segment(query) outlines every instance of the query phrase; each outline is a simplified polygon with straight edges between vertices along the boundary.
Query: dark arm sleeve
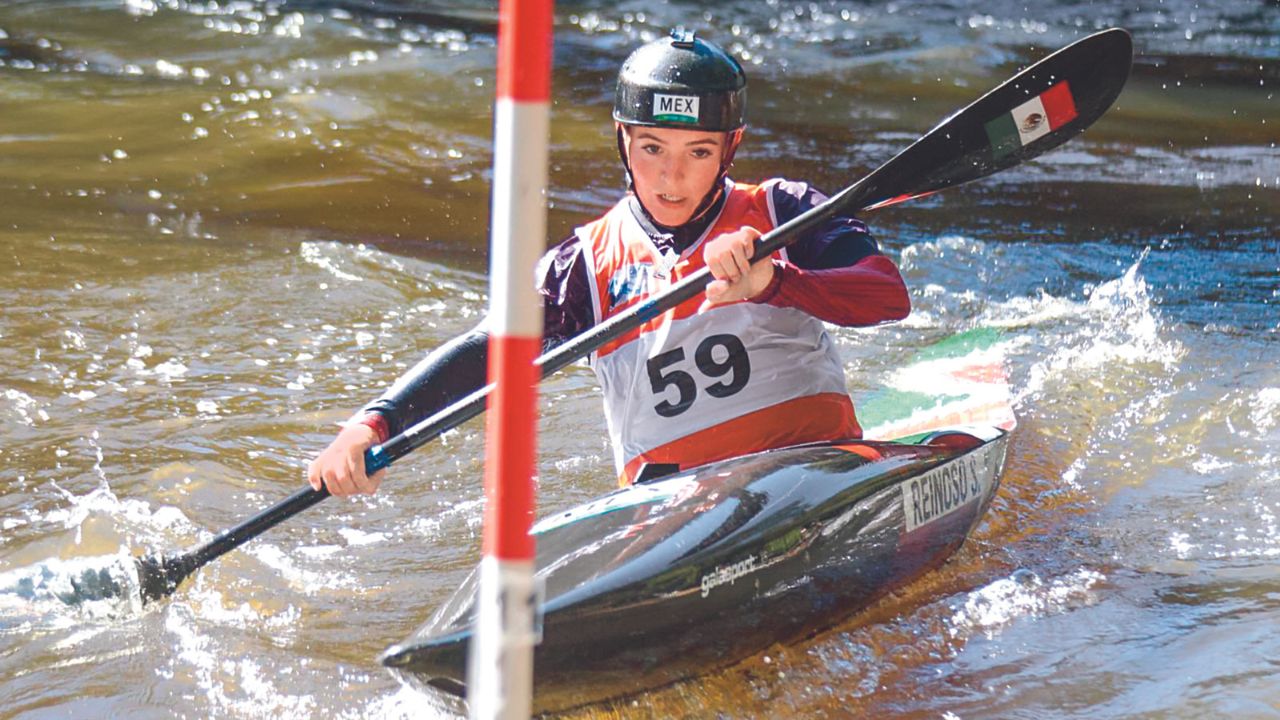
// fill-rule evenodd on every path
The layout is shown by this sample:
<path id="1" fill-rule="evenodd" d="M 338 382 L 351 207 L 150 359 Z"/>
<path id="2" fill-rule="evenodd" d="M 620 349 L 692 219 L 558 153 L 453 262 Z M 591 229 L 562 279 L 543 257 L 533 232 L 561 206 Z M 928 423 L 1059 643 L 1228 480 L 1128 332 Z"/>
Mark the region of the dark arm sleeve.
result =
<path id="1" fill-rule="evenodd" d="M 379 415 L 386 424 L 385 433 L 392 437 L 487 384 L 487 355 L 489 334 L 483 321 L 479 326 L 435 349 L 402 376 L 380 397 L 363 408 L 361 413 Z M 537 266 L 537 290 L 544 303 L 544 351 L 588 329 L 593 323 L 589 278 L 577 238 L 571 237 L 544 255 Z"/>
<path id="2" fill-rule="evenodd" d="M 388 435 L 393 436 L 480 388 L 487 382 L 487 364 L 488 334 L 483 324 L 435 349 L 402 376 L 380 397 L 363 408 L 362 412 L 379 414 L 386 422 Z"/>
<path id="3" fill-rule="evenodd" d="M 853 266 L 863 258 L 880 254 L 878 245 L 865 223 L 850 215 L 831 219 L 800 237 L 788 246 L 788 260 L 797 267 L 807 269 L 827 269 Z M 828 196 L 806 183 L 780 180 L 774 182 L 770 192 L 776 221 L 781 225 L 826 201 Z"/>
<path id="4" fill-rule="evenodd" d="M 577 235 L 571 235 L 544 255 L 537 266 L 537 290 L 543 302 L 544 318 L 543 348 L 544 352 L 590 329 L 596 322 L 591 295 L 590 284 L 592 280 L 584 254 L 586 251 Z"/>
<path id="5" fill-rule="evenodd" d="M 788 249 L 788 262 L 776 261 L 774 281 L 752 301 L 800 309 L 824 321 L 844 326 L 865 326 L 903 319 L 910 313 L 909 295 L 896 265 L 879 251 L 878 245 L 864 223 L 854 217 L 837 217 L 797 239 Z M 826 195 L 804 183 L 778 181 L 770 191 L 777 222 L 782 224 L 826 200 Z"/>

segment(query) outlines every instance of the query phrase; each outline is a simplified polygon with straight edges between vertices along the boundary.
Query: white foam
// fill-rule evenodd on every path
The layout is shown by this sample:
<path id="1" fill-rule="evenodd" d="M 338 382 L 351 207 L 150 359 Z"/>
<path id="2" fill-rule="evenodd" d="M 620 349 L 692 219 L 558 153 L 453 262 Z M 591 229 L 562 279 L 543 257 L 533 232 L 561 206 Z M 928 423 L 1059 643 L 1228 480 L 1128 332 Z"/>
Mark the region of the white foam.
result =
<path id="1" fill-rule="evenodd" d="M 468 528 L 475 529 L 480 526 L 483 520 L 484 499 L 479 499 L 459 501 L 440 511 L 428 516 L 419 516 L 407 524 L 405 529 L 413 532 L 426 539 L 442 539 L 444 535 L 443 528 L 446 522 L 451 522 L 458 519 L 462 520 Z"/>
<path id="2" fill-rule="evenodd" d="M 363 706 L 345 709 L 335 717 L 341 720 L 366 720 L 373 718 L 380 720 L 454 720 L 462 716 L 451 710 L 443 700 L 417 691 L 407 686 L 402 686 L 397 690 L 384 696 L 374 698 Z"/>
<path id="3" fill-rule="evenodd" d="M 205 627 L 211 623 L 231 623 L 238 627 L 257 618 L 253 611 L 241 609 L 222 613 L 216 612 L 219 602 L 202 604 L 199 614 L 186 604 L 173 603 L 166 608 L 165 629 L 174 639 L 172 646 L 175 650 L 168 667 L 156 669 L 161 676 L 189 675 L 203 691 L 213 715 L 264 718 L 306 718 L 314 716 L 316 709 L 315 699 L 308 695 L 296 695 L 285 692 L 269 679 L 270 675 L 253 657 L 233 659 L 234 654 L 219 646 Z M 296 622 L 297 614 L 284 616 L 286 622 Z M 275 675 L 288 675 L 286 670 Z"/>
<path id="4" fill-rule="evenodd" d="M 174 357 L 154 367 L 152 371 L 165 378 L 170 380 L 184 376 L 188 371 L 188 367 Z"/>
<path id="5" fill-rule="evenodd" d="M 1196 544 L 1189 542 L 1190 536 L 1186 533 L 1176 531 L 1170 534 L 1169 541 L 1169 547 L 1181 561 L 1190 559 L 1191 552 L 1197 548 Z"/>
<path id="6" fill-rule="evenodd" d="M 340 545 L 332 544 L 330 545 L 304 546 L 293 549 L 295 553 L 310 558 L 327 558 L 342 554 L 346 549 Z"/>
<path id="7" fill-rule="evenodd" d="M 939 259 L 952 255 L 982 257 L 987 254 L 987 244 L 975 239 L 957 235 L 943 235 L 932 241 L 913 244 L 903 249 L 900 256 L 899 268 L 905 273 L 920 268 L 925 271 Z"/>
<path id="8" fill-rule="evenodd" d="M 1018 329 L 1056 324 L 1066 320 L 1078 319 L 1082 313 L 1080 303 L 1050 295 L 1041 290 L 1035 297 L 1017 297 L 1002 303 L 995 303 L 990 306 L 981 321 L 982 326 L 1006 329 Z"/>
<path id="9" fill-rule="evenodd" d="M 304 261 L 321 269 L 338 279 L 354 282 L 362 282 L 363 278 L 344 269 L 347 261 L 339 256 L 342 245 L 335 242 L 322 242 L 309 241 L 301 243 L 300 254 Z"/>
<path id="10" fill-rule="evenodd" d="M 248 548 L 249 552 L 262 563 L 275 570 L 289 582 L 291 586 L 309 595 L 313 595 L 321 589 L 357 588 L 361 586 L 359 580 L 349 573 L 341 572 L 327 565 L 323 571 L 314 571 L 302 568 L 293 557 L 276 546 L 267 544 L 256 544 Z"/>
<path id="11" fill-rule="evenodd" d="M 66 559 L 52 558 L 27 566 L 0 573 L 0 600 L 7 600 L 1 605 L 14 605 L 13 612 L 0 612 L 0 615 L 13 616 L 38 612 L 47 615 L 46 620 L 56 626 L 73 619 L 112 619 L 136 613 L 141 610 L 140 584 L 135 563 L 127 548 L 122 546 L 115 554 Z M 74 611 L 66 611 L 67 605 L 74 606 Z M 78 636 L 73 636 L 72 642 L 80 642 Z"/>
<path id="12" fill-rule="evenodd" d="M 1083 327 L 1055 343 L 1056 350 L 1045 359 L 1031 366 L 1025 386 L 1015 396 L 1019 403 L 1042 392 L 1051 381 L 1061 377 L 1091 373 L 1116 363 L 1127 364 L 1158 363 L 1171 373 L 1185 354 L 1185 347 L 1176 340 L 1166 340 L 1161 335 L 1161 326 L 1145 281 L 1139 273 L 1145 253 L 1120 277 L 1094 288 L 1086 303 L 1070 303 Z"/>
<path id="13" fill-rule="evenodd" d="M 1235 463 L 1227 461 L 1212 455 L 1204 455 L 1192 462 L 1192 468 L 1198 473 L 1202 475 L 1215 475 L 1221 471 L 1235 467 Z"/>
<path id="14" fill-rule="evenodd" d="M 1002 627 L 1020 618 L 1037 616 L 1058 612 L 1073 605 L 1092 601 L 1092 588 L 1106 578 L 1100 573 L 1083 567 L 1068 575 L 1047 582 L 1029 570 L 1021 570 L 970 593 L 963 605 L 955 611 L 950 623 L 950 635 L 956 637 L 980 630 L 991 637 Z"/>
<path id="15" fill-rule="evenodd" d="M 9 401 L 12 416 L 24 425 L 34 426 L 36 421 L 44 422 L 49 420 L 49 415 L 33 397 L 15 389 L 6 388 L 1 397 Z"/>
<path id="16" fill-rule="evenodd" d="M 353 528 L 343 528 L 337 530 L 347 542 L 349 546 L 358 546 L 374 544 L 385 541 L 388 536 L 384 533 L 379 532 L 375 533 L 364 532 Z"/>
<path id="17" fill-rule="evenodd" d="M 1280 423 L 1280 388 L 1271 387 L 1262 389 L 1253 395 L 1250 402 L 1250 418 L 1258 432 L 1264 434 L 1276 428 Z"/>

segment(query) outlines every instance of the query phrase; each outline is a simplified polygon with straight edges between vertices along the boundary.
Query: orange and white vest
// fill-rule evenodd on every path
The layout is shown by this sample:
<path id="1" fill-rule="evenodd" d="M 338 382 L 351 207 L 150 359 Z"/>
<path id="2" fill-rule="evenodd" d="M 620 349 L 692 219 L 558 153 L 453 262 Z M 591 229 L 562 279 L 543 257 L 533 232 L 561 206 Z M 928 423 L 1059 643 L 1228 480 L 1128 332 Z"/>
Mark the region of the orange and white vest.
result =
<path id="1" fill-rule="evenodd" d="M 677 464 L 681 469 L 735 456 L 808 442 L 856 438 L 861 435 L 847 391 L 841 361 L 821 321 L 800 310 L 744 301 L 701 310 L 701 294 L 598 349 L 589 359 L 601 385 L 620 483 L 630 483 L 647 463 Z M 599 219 L 576 230 L 589 265 L 593 311 L 597 323 L 663 290 L 704 266 L 702 251 L 705 240 L 749 225 L 764 234 L 778 224 L 771 203 L 770 181 L 757 186 L 727 181 L 727 198 L 719 214 L 701 237 L 678 256 L 663 257 L 633 215 L 626 198 Z M 785 260 L 785 249 L 774 256 Z"/>

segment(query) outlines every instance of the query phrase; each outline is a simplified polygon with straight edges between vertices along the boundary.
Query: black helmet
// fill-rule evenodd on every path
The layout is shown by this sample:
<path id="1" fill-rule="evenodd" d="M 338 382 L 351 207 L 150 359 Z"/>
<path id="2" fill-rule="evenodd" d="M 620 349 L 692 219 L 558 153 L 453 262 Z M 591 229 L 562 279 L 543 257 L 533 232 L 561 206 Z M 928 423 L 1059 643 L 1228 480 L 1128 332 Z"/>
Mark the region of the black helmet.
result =
<path id="1" fill-rule="evenodd" d="M 669 37 L 648 43 L 635 50 L 624 62 L 617 81 L 613 118 L 622 124 L 730 132 L 745 126 L 746 76 L 740 64 L 717 45 L 695 37 L 694 31 L 672 30 Z"/>

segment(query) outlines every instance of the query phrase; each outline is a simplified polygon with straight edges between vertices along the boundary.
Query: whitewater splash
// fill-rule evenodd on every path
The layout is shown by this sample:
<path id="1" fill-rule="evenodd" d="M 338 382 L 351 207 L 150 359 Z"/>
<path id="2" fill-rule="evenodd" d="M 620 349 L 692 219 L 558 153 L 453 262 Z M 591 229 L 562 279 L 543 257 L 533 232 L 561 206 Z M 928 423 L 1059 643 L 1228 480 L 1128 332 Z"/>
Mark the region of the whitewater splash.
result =
<path id="1" fill-rule="evenodd" d="M 109 613 L 136 612 L 142 608 L 141 585 L 135 560 L 122 548 L 118 554 L 65 559 L 50 559 L 31 565 L 0 573 L 0 606 L 21 606 L 27 609 L 56 603 L 67 606 L 80 606 L 91 603 L 97 605 L 95 609 Z"/>

